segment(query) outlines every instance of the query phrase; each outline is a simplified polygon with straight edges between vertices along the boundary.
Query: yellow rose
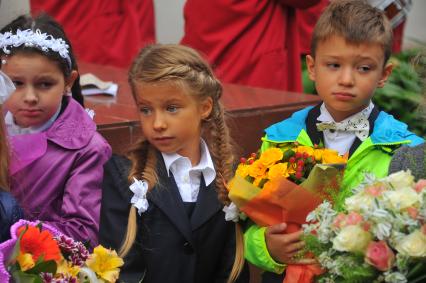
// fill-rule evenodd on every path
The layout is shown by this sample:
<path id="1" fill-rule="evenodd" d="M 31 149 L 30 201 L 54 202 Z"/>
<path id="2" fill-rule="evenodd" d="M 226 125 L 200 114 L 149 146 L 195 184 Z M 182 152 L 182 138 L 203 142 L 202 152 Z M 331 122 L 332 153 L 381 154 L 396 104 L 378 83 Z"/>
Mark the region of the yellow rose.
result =
<path id="1" fill-rule="evenodd" d="M 260 182 L 265 178 L 261 177 L 258 177 L 260 178 L 255 178 L 253 182 L 253 185 L 257 187 L 259 187 Z"/>
<path id="2" fill-rule="evenodd" d="M 314 148 L 307 146 L 299 146 L 296 148 L 296 152 L 305 153 L 306 153 L 312 156 L 313 154 L 314 156 Z"/>
<path id="3" fill-rule="evenodd" d="M 391 191 L 386 191 L 383 195 L 386 200 L 388 200 L 391 205 L 393 209 L 400 210 L 402 210 L 406 208 L 414 206 L 419 203 L 420 203 L 420 197 L 415 190 L 407 187 L 399 190 Z"/>
<path id="4" fill-rule="evenodd" d="M 279 161 L 283 158 L 283 153 L 281 149 L 272 147 L 266 150 L 262 153 L 259 159 L 259 160 L 264 166 L 268 167 L 274 164 Z"/>
<path id="5" fill-rule="evenodd" d="M 385 178 L 385 181 L 389 182 L 392 186 L 394 188 L 398 190 L 399 189 L 409 187 L 413 187 L 414 183 L 414 176 L 412 176 L 410 171 L 399 171 L 397 172 L 392 174 Z"/>
<path id="6" fill-rule="evenodd" d="M 333 240 L 333 248 L 338 251 L 355 252 L 360 252 L 364 253 L 369 243 L 371 242 L 372 238 L 371 234 L 363 229 L 358 225 L 350 225 L 343 228 Z"/>
<path id="7" fill-rule="evenodd" d="M 324 151 L 324 149 L 320 148 L 322 149 L 314 149 L 314 157 L 317 162 L 320 162 L 322 160 L 322 156 Z"/>
<path id="8" fill-rule="evenodd" d="M 322 163 L 325 164 L 345 163 L 346 163 L 346 159 L 338 154 L 338 152 L 334 150 L 328 149 L 324 149 L 324 150 L 322 154 Z"/>
<path id="9" fill-rule="evenodd" d="M 254 178 L 261 178 L 265 177 L 266 172 L 267 168 L 265 165 L 258 160 L 256 160 L 249 166 L 248 171 L 248 175 Z"/>
<path id="10" fill-rule="evenodd" d="M 280 163 L 276 164 L 271 167 L 270 168 L 268 172 L 268 178 L 271 179 L 272 179 L 283 176 L 283 177 L 287 178 L 289 175 L 287 168 L 288 170 L 288 163 Z"/>
<path id="11" fill-rule="evenodd" d="M 345 202 L 345 206 L 348 211 L 360 211 L 363 209 L 367 209 L 372 208 L 374 197 L 370 195 L 363 192 L 360 192 L 348 198 L 346 198 Z"/>
<path id="12" fill-rule="evenodd" d="M 248 176 L 248 170 L 250 166 L 251 165 L 245 164 L 239 164 L 236 171 L 236 175 L 238 175 L 242 177 L 242 178 L 246 178 L 244 177 Z"/>
<path id="13" fill-rule="evenodd" d="M 396 250 L 403 255 L 414 257 L 426 257 L 426 235 L 421 232 L 422 231 L 417 230 L 404 237 L 396 246 Z"/>

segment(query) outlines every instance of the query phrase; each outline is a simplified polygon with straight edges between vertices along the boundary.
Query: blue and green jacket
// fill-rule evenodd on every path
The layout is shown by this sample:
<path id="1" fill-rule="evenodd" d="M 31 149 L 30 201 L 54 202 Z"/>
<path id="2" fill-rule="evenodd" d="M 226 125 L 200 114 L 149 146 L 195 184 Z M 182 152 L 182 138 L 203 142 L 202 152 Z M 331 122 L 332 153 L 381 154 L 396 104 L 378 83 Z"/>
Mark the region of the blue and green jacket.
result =
<path id="1" fill-rule="evenodd" d="M 378 178 L 387 176 L 390 162 L 394 151 L 402 145 L 415 146 L 425 141 L 408 130 L 406 124 L 397 120 L 392 116 L 375 108 L 370 116 L 374 118 L 370 120 L 370 134 L 368 138 L 362 142 L 358 140 L 358 144 L 350 154 L 345 171 L 341 190 L 337 202 L 338 209 L 343 204 L 344 199 L 351 195 L 351 189 L 358 185 L 363 179 L 366 172 L 375 174 Z M 312 113 L 316 111 L 319 116 L 319 105 L 316 107 L 308 107 L 295 113 L 289 118 L 273 125 L 269 127 L 265 130 L 266 135 L 262 138 L 263 141 L 261 151 L 280 143 L 293 142 L 298 141 L 301 145 L 312 146 L 319 141 L 314 142 L 312 138 L 315 134 L 312 130 L 318 116 L 312 118 Z M 267 249 L 264 234 L 267 227 L 260 227 L 256 225 L 252 225 L 246 231 L 244 236 L 245 240 L 245 256 L 248 261 L 266 271 L 278 273 L 282 273 L 285 268 L 285 265 L 275 262 L 270 255 Z"/>

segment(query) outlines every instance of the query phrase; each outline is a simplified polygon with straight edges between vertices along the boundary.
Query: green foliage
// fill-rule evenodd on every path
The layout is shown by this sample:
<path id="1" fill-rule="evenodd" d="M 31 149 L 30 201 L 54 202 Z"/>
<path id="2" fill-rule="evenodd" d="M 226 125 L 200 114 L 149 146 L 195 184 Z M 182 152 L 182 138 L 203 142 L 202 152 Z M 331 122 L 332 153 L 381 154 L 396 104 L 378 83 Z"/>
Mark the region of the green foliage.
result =
<path id="1" fill-rule="evenodd" d="M 346 255 L 342 254 L 337 258 L 339 269 L 340 276 L 334 275 L 330 273 L 325 273 L 321 276 L 317 278 L 317 282 L 331 282 L 326 279 L 331 277 L 333 280 L 332 282 L 340 283 L 358 283 L 373 282 L 378 275 L 377 271 L 370 265 L 364 263 L 364 259 L 362 255 L 356 255 L 352 254 L 350 255 Z"/>
<path id="2" fill-rule="evenodd" d="M 411 268 L 410 269 L 407 275 L 408 282 L 412 283 L 419 282 L 425 282 L 426 280 L 426 261 L 424 260 L 422 260 L 418 262 Z"/>
<path id="3" fill-rule="evenodd" d="M 315 257 L 319 257 L 320 254 L 327 251 L 328 250 L 332 247 L 332 243 L 325 244 L 320 242 L 318 238 L 314 235 L 310 234 L 306 234 L 303 236 L 303 240 L 305 243 L 304 251 L 314 253 Z"/>
<path id="4" fill-rule="evenodd" d="M 406 123 L 412 131 L 421 136 L 426 136 L 426 126 L 424 113 L 424 98 L 425 92 L 423 86 L 422 75 L 426 73 L 426 66 L 419 64 L 414 64 L 413 61 L 417 54 L 420 54 L 420 50 L 408 50 L 393 56 L 390 61 L 394 64 L 394 69 L 384 88 L 377 89 L 373 100 L 380 108 L 392 115 L 397 119 Z"/>
<path id="5" fill-rule="evenodd" d="M 25 273 L 20 270 L 16 270 L 11 273 L 14 281 L 12 282 L 23 283 L 43 283 L 43 282 L 42 278 L 38 275 L 33 274 L 29 274 Z"/>
<path id="6" fill-rule="evenodd" d="M 421 136 L 426 136 L 426 112 L 425 97 L 426 93 L 424 81 L 426 77 L 426 56 L 419 56 L 425 51 L 420 48 L 409 49 L 393 55 L 390 60 L 394 65 L 393 71 L 384 88 L 378 88 L 372 101 L 380 108 L 393 116 L 397 119 L 407 124 L 410 130 Z M 302 73 L 304 93 L 316 93 L 314 89 L 314 83 L 309 79 L 306 68 L 306 64 L 302 64 L 303 68 Z"/>

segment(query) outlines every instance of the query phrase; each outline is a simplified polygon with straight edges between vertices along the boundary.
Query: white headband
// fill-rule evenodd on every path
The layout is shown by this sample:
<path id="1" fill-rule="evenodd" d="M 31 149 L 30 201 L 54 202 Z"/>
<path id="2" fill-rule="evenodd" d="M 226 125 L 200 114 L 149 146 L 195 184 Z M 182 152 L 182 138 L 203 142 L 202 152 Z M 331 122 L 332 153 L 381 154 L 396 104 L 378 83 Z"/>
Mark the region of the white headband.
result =
<path id="1" fill-rule="evenodd" d="M 50 49 L 51 50 L 58 53 L 62 58 L 66 59 L 71 71 L 72 69 L 72 65 L 71 60 L 69 54 L 69 45 L 61 38 L 56 39 L 51 35 L 41 32 L 38 28 L 35 32 L 31 29 L 27 29 L 22 31 L 18 29 L 15 34 L 10 32 L 0 33 L 0 47 L 4 53 L 8 54 L 12 53 L 11 52 L 10 48 L 14 47 L 18 47 L 22 45 L 29 47 L 34 47 L 46 52 Z"/>
<path id="2" fill-rule="evenodd" d="M 15 90 L 15 87 L 13 83 L 7 75 L 5 74 L 0 70 L 0 104 L 3 104 L 8 98 Z"/>

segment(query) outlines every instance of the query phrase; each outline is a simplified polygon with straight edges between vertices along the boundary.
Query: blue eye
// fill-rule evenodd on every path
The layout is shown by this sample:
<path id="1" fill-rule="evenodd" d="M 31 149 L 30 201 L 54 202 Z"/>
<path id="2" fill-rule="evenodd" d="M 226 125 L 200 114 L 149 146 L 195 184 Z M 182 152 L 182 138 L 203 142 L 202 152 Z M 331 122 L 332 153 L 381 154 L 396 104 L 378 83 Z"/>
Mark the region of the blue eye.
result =
<path id="1" fill-rule="evenodd" d="M 54 84 L 55 83 L 49 82 L 45 81 L 47 82 L 41 82 L 37 84 L 38 87 L 42 89 L 47 89 L 51 88 Z"/>
<path id="2" fill-rule="evenodd" d="M 173 113 L 177 112 L 178 111 L 178 107 L 174 105 L 171 105 L 167 106 L 167 111 Z"/>
<path id="3" fill-rule="evenodd" d="M 147 115 L 151 114 L 152 110 L 147 107 L 142 107 L 141 106 L 140 111 L 143 115 Z"/>
<path id="4" fill-rule="evenodd" d="M 336 63 L 327 63 L 327 67 L 330 69 L 338 69 L 340 66 L 340 64 Z"/>
<path id="5" fill-rule="evenodd" d="M 366 73 L 370 71 L 371 69 L 371 67 L 367 65 L 363 65 L 363 66 L 358 67 L 358 70 L 362 73 Z"/>

